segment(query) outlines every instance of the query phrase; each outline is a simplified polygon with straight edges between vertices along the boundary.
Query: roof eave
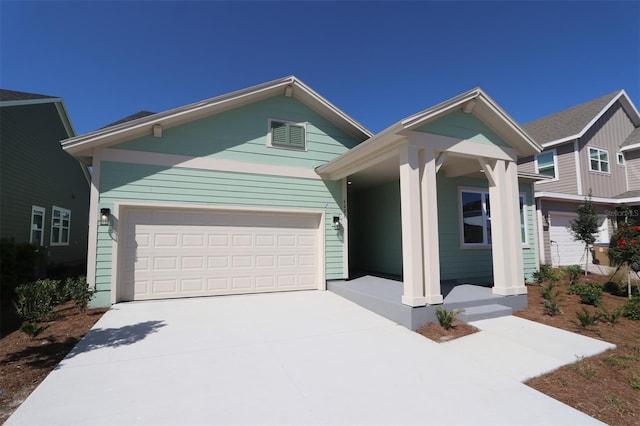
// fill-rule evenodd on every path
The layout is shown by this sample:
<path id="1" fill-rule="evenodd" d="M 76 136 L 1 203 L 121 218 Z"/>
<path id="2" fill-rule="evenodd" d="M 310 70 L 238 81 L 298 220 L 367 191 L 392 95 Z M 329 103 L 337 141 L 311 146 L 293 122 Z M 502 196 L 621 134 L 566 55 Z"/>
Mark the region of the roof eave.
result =
<path id="1" fill-rule="evenodd" d="M 292 95 L 305 103 L 310 102 L 314 106 L 326 110 L 328 115 L 343 123 L 343 129 L 357 139 L 363 140 L 372 136 L 370 131 L 333 105 L 295 77 L 291 76 L 283 78 L 187 105 L 99 130 L 65 140 L 61 142 L 64 149 L 73 155 L 89 155 L 92 148 L 103 146 L 150 134 L 155 124 L 160 124 L 167 128 L 190 121 L 210 114 L 214 112 L 220 112 L 272 96 L 281 91 L 285 94 L 285 88 L 291 85 L 294 89 Z"/>

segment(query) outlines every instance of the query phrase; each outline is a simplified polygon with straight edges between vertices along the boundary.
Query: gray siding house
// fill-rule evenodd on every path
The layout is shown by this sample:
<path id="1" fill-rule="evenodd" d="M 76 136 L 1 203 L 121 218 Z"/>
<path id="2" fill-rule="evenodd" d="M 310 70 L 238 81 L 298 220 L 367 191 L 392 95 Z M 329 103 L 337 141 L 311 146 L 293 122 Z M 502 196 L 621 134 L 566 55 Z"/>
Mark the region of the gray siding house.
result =
<path id="1" fill-rule="evenodd" d="M 74 131 L 63 102 L 61 98 L 15 91 L 0 89 L 0 194 L 1 198 L 0 217 L 0 237 L 13 240 L 17 243 L 31 243 L 46 250 L 47 262 L 54 265 L 77 266 L 86 264 L 90 179 L 87 168 L 61 149 L 59 140 L 75 136 Z"/>
<path id="2" fill-rule="evenodd" d="M 576 242 L 567 228 L 571 220 L 576 218 L 576 209 L 590 192 L 599 216 L 600 231 L 598 242 L 607 243 L 616 224 L 616 209 L 623 204 L 635 208 L 634 215 L 640 212 L 640 115 L 625 92 L 621 90 L 528 123 L 521 127 L 544 148 L 540 154 L 520 159 L 518 163 L 520 172 L 537 173 L 548 176 L 547 180 L 535 182 L 536 209 L 539 223 L 538 236 L 541 242 L 539 254 L 541 263 L 555 265 L 584 264 L 586 254 L 581 242 Z"/>

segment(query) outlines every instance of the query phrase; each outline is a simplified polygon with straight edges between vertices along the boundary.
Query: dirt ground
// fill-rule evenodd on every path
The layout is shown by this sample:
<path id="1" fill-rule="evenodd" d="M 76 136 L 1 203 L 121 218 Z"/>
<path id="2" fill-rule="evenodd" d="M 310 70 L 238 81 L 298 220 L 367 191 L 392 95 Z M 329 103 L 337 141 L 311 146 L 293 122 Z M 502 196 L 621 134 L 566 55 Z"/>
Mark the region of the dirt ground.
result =
<path id="1" fill-rule="evenodd" d="M 517 316 L 616 344 L 618 348 L 595 357 L 579 360 L 574 364 L 559 369 L 546 375 L 529 380 L 526 384 L 585 413 L 611 425 L 640 425 L 640 321 L 633 321 L 621 318 L 614 326 L 601 322 L 585 329 L 574 324 L 576 313 L 584 308 L 596 312 L 598 308 L 580 304 L 578 296 L 569 294 L 567 280 L 563 279 L 558 284 L 561 313 L 554 316 L 547 315 L 542 307 L 541 286 L 528 284 L 529 307 L 515 313 Z M 81 314 L 71 302 L 57 308 L 58 317 L 39 337 L 33 338 L 18 330 L 0 338 L 0 424 L 4 422 L 107 310 L 93 309 Z M 452 329 L 446 330 L 438 324 L 432 324 L 422 327 L 418 332 L 439 343 L 476 332 L 476 328 L 457 321 Z M 623 304 L 627 299 L 604 293 L 603 306 L 610 311 Z M 581 282 L 605 282 L 607 277 L 591 275 L 581 278 Z"/>
<path id="2" fill-rule="evenodd" d="M 561 315 L 548 316 L 543 309 L 543 300 L 540 293 L 541 287 L 537 285 L 528 285 L 528 308 L 515 313 L 517 316 L 615 344 L 617 348 L 594 357 L 579 360 L 574 364 L 563 367 L 553 372 L 527 381 L 527 385 L 610 425 L 640 425 L 640 321 L 621 318 L 613 325 L 600 321 L 593 326 L 584 329 L 571 321 L 578 322 L 575 312 L 582 312 L 583 308 L 593 312 L 600 312 L 598 308 L 580 303 L 579 297 L 568 293 L 568 284 L 566 279 L 559 281 Z M 625 303 L 627 297 L 613 296 L 604 292 L 603 301 L 604 308 L 610 312 Z M 604 283 L 608 277 L 594 275 L 580 278 L 580 283 L 589 282 Z"/>
<path id="3" fill-rule="evenodd" d="M 4 423 L 15 410 L 44 379 L 98 320 L 107 309 L 91 309 L 81 314 L 72 301 L 56 308 L 57 319 L 49 323 L 49 327 L 36 338 L 32 338 L 20 330 L 16 330 L 0 339 L 0 424 Z"/>

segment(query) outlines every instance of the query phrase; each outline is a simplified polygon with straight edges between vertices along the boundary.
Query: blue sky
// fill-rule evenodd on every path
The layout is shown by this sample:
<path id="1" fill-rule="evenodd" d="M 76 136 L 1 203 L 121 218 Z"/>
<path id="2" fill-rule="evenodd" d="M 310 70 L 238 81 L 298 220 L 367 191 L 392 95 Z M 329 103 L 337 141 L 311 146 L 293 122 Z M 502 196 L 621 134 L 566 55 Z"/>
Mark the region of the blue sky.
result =
<path id="1" fill-rule="evenodd" d="M 78 135 L 88 132 L 143 109 L 158 112 L 293 74 L 374 133 L 407 116 L 479 85 L 521 124 L 623 88 L 640 109 L 640 1 L 449 2 L 101 2 L 18 2 L 0 1 L 0 87 L 63 97 Z"/>

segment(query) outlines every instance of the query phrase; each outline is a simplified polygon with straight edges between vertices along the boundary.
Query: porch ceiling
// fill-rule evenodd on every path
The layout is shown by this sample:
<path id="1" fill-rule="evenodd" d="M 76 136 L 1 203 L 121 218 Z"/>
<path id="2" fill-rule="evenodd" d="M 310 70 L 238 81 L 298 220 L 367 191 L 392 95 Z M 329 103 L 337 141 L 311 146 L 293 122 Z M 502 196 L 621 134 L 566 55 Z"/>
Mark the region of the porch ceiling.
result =
<path id="1" fill-rule="evenodd" d="M 388 182 L 399 179 L 399 159 L 398 155 L 394 155 L 358 172 L 348 176 L 349 186 L 350 190 L 357 190 L 376 186 Z M 467 176 L 480 178 L 484 177 L 481 167 L 476 158 L 463 157 L 449 154 L 443 164 L 440 170 L 447 177 Z"/>

